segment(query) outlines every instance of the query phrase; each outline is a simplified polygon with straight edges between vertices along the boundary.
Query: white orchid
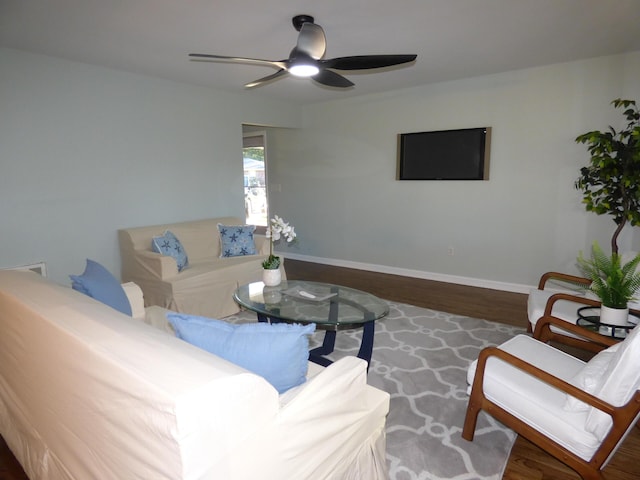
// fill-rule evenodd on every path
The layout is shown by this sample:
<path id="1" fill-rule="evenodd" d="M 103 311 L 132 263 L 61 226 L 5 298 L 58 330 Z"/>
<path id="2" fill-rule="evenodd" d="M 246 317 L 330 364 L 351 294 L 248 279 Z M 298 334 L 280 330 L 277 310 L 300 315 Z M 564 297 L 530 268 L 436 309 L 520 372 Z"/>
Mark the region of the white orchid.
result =
<path id="1" fill-rule="evenodd" d="M 295 240 L 296 236 L 294 227 L 290 225 L 277 215 L 274 215 L 266 232 L 266 237 L 270 239 L 270 254 L 267 260 L 263 261 L 263 267 L 266 269 L 275 269 L 279 268 L 280 262 L 280 258 L 273 255 L 273 243 L 284 237 L 288 244 Z"/>

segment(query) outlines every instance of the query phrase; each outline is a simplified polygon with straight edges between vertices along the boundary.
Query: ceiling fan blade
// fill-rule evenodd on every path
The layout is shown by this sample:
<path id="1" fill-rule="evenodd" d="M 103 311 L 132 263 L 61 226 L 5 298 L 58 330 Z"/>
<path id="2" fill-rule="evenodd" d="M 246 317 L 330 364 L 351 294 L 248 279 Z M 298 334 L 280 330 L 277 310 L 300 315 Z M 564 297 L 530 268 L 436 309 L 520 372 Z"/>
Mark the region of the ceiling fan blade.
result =
<path id="1" fill-rule="evenodd" d="M 330 68 L 340 70 L 359 70 L 380 68 L 397 65 L 414 61 L 418 55 L 365 55 L 363 56 L 357 56 L 341 57 L 319 61 L 324 68 Z"/>
<path id="2" fill-rule="evenodd" d="M 319 25 L 308 22 L 302 24 L 298 38 L 297 44 L 294 50 L 302 52 L 316 60 L 322 58 L 326 50 L 326 38 L 323 30 Z"/>
<path id="3" fill-rule="evenodd" d="M 329 70 L 321 70 L 319 73 L 311 77 L 312 79 L 321 84 L 333 87 L 345 88 L 355 85 L 351 81 L 341 75 L 338 74 Z"/>
<path id="4" fill-rule="evenodd" d="M 257 87 L 288 74 L 287 70 L 281 69 L 273 74 L 256 80 L 252 82 L 245 84 L 245 88 L 252 88 Z"/>
<path id="5" fill-rule="evenodd" d="M 255 65 L 270 66 L 280 68 L 285 68 L 286 64 L 286 61 L 275 61 L 269 60 L 227 56 L 207 54 L 202 54 L 192 53 L 188 56 L 195 60 L 201 59 L 201 61 L 220 61 L 236 63 L 250 64 Z"/>

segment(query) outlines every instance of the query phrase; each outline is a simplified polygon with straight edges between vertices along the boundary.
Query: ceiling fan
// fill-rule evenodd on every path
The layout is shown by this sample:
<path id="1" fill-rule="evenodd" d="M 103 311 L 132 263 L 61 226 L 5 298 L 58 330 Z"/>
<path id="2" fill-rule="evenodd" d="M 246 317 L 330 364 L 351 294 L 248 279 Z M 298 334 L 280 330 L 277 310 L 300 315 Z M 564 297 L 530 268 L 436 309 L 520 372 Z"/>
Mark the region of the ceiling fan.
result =
<path id="1" fill-rule="evenodd" d="M 341 57 L 330 59 L 323 59 L 326 48 L 326 39 L 322 27 L 314 23 L 314 17 L 307 15 L 296 15 L 292 20 L 294 27 L 299 33 L 297 43 L 287 59 L 279 61 L 207 54 L 192 53 L 188 55 L 194 59 L 260 65 L 278 68 L 275 73 L 246 84 L 246 88 L 257 87 L 289 74 L 302 77 L 310 77 L 317 82 L 330 87 L 345 88 L 353 86 L 352 82 L 334 70 L 347 71 L 373 69 L 398 65 L 414 61 L 418 55 L 370 55 Z"/>

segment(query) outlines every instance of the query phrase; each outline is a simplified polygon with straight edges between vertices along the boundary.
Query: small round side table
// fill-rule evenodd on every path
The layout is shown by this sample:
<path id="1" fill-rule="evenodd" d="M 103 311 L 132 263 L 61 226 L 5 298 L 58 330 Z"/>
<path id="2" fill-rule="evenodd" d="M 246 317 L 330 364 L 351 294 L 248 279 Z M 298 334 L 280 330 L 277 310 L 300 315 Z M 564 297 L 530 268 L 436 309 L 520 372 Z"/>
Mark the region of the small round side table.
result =
<path id="1" fill-rule="evenodd" d="M 578 309 L 577 312 L 578 316 L 577 325 L 593 330 L 603 335 L 612 337 L 612 338 L 620 340 L 624 339 L 627 335 L 636 325 L 640 317 L 631 313 L 629 315 L 630 319 L 627 324 L 622 326 L 603 323 L 600 320 L 600 309 L 596 307 L 586 306 Z"/>

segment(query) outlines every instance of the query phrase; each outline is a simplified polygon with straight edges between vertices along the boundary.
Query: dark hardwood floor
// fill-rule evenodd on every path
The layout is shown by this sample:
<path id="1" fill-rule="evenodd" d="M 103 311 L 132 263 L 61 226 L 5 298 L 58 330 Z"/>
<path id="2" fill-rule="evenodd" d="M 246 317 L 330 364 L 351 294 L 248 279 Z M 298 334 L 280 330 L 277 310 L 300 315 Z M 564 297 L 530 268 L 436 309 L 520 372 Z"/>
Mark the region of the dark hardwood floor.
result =
<path id="1" fill-rule="evenodd" d="M 288 278 L 334 283 L 366 291 L 387 300 L 419 306 L 436 310 L 526 327 L 527 323 L 526 302 L 526 295 L 433 281 L 338 267 L 329 266 L 313 263 L 297 261 L 288 259 L 285 265 Z"/>
<path id="2" fill-rule="evenodd" d="M 18 462 L 9 449 L 4 439 L 0 435 L 0 480 L 29 480 Z"/>
<path id="3" fill-rule="evenodd" d="M 387 300 L 404 303 L 447 312 L 525 327 L 527 323 L 526 304 L 526 295 L 481 288 L 463 286 L 386 274 L 382 274 L 291 260 L 286 260 L 287 278 L 335 283 L 367 291 Z M 564 480 L 581 479 L 576 473 L 523 438 L 518 437 L 511 454 L 503 479 L 508 480 Z M 604 471 L 604 480 L 626 480 L 640 478 L 640 463 L 636 459 L 640 451 L 640 429 L 635 427 Z M 26 476 L 0 436 L 0 480 L 27 480 Z"/>

